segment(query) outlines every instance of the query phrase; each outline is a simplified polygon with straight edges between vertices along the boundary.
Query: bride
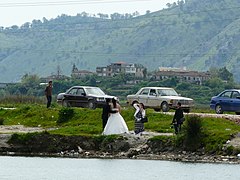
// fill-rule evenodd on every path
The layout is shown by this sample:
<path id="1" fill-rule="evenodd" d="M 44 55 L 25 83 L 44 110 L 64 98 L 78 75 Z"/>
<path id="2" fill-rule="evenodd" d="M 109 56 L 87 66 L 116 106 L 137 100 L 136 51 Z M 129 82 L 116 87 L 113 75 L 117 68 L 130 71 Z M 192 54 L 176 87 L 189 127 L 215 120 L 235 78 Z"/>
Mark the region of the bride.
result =
<path id="1" fill-rule="evenodd" d="M 117 134 L 128 133 L 128 128 L 123 118 L 120 113 L 120 106 L 117 102 L 115 98 L 113 98 L 112 100 L 111 109 L 114 111 L 118 111 L 115 113 L 110 113 L 110 115 L 108 119 L 107 123 L 102 134 L 105 135 Z"/>

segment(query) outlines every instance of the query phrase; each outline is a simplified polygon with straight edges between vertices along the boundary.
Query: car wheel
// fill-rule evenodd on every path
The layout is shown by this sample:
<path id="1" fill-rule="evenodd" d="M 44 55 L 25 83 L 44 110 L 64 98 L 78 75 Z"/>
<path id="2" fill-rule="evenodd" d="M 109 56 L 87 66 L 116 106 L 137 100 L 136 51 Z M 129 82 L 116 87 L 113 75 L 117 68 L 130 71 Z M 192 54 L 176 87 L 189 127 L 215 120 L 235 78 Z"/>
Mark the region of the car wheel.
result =
<path id="1" fill-rule="evenodd" d="M 90 100 L 88 103 L 88 108 L 91 109 L 95 109 L 96 107 L 96 106 L 93 100 Z"/>
<path id="2" fill-rule="evenodd" d="M 240 112 L 235 112 L 236 115 L 240 115 Z"/>
<path id="3" fill-rule="evenodd" d="M 220 104 L 218 104 L 217 106 L 216 104 L 215 110 L 216 114 L 223 114 L 222 108 Z"/>
<path id="4" fill-rule="evenodd" d="M 62 105 L 64 107 L 71 107 L 69 102 L 67 100 L 63 100 Z"/>
<path id="5" fill-rule="evenodd" d="M 163 102 L 161 105 L 161 108 L 163 112 L 168 112 L 169 110 L 169 106 L 167 102 Z"/>

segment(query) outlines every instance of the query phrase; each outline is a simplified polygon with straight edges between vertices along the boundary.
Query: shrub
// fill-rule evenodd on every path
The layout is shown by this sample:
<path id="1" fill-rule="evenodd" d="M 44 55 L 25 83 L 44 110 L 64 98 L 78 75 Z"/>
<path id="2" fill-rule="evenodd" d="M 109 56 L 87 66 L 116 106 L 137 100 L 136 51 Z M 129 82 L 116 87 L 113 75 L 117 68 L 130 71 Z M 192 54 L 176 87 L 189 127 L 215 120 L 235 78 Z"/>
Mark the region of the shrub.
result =
<path id="1" fill-rule="evenodd" d="M 9 143 L 15 143 L 26 144 L 26 142 L 32 139 L 32 137 L 36 135 L 37 134 L 39 133 L 35 132 L 33 133 L 19 134 L 15 133 L 12 135 L 8 142 Z"/>
<path id="2" fill-rule="evenodd" d="M 195 151 L 202 146 L 203 139 L 202 124 L 202 119 L 198 116 L 188 116 L 186 122 L 185 126 L 183 126 L 183 129 L 181 137 L 183 141 L 183 146 L 188 150 Z"/>
<path id="3" fill-rule="evenodd" d="M 74 109 L 70 108 L 63 108 L 59 110 L 59 116 L 57 122 L 58 123 L 63 123 L 69 121 L 74 115 Z"/>
<path id="4" fill-rule="evenodd" d="M 3 125 L 4 121 L 4 119 L 0 117 L 0 125 Z"/>

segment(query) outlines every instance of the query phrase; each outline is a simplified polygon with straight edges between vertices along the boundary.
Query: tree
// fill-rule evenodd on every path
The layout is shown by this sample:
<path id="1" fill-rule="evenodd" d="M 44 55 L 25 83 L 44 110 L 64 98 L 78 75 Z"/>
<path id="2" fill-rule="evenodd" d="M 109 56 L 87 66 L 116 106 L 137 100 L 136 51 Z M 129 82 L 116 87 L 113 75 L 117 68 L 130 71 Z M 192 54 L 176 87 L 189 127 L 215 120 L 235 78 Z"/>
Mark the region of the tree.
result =
<path id="1" fill-rule="evenodd" d="M 233 74 L 228 71 L 226 67 L 222 67 L 224 68 L 220 68 L 218 74 L 220 79 L 221 78 L 223 80 L 228 82 L 229 81 L 233 81 Z"/>
<path id="2" fill-rule="evenodd" d="M 44 22 L 42 23 L 47 23 L 48 21 L 44 16 L 42 20 Z"/>
<path id="3" fill-rule="evenodd" d="M 152 11 L 148 10 L 146 11 L 146 15 L 150 14 L 151 12 Z"/>
<path id="4" fill-rule="evenodd" d="M 28 22 L 25 23 L 19 28 L 24 29 L 29 29 L 30 27 L 30 23 Z"/>
<path id="5" fill-rule="evenodd" d="M 27 87 L 33 87 L 38 86 L 40 82 L 40 78 L 36 75 L 32 75 L 26 74 L 21 78 L 21 83 L 25 85 Z"/>
<path id="6" fill-rule="evenodd" d="M 171 8 L 171 4 L 169 3 L 168 3 L 165 5 L 169 8 Z"/>

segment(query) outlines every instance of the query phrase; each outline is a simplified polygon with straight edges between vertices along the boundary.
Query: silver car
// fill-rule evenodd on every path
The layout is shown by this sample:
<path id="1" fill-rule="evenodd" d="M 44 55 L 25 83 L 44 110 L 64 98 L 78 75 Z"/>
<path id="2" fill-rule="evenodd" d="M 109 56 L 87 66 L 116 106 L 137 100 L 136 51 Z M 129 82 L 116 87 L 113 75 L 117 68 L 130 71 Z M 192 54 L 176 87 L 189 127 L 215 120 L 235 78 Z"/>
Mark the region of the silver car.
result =
<path id="1" fill-rule="evenodd" d="M 131 105 L 135 103 L 135 102 L 142 103 L 143 103 L 146 108 L 152 108 L 156 111 L 158 111 L 162 110 L 163 112 L 167 112 L 171 109 L 175 109 L 179 101 L 182 105 L 182 108 L 184 112 L 190 112 L 190 109 L 194 106 L 194 102 L 193 99 L 185 97 L 180 96 L 173 88 L 163 87 L 142 87 L 136 94 L 127 96 L 127 103 Z"/>

